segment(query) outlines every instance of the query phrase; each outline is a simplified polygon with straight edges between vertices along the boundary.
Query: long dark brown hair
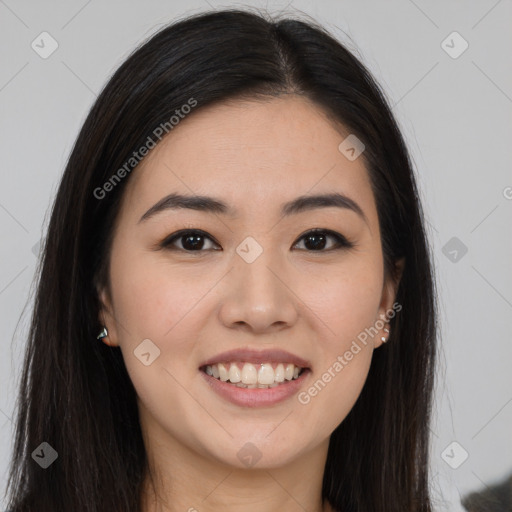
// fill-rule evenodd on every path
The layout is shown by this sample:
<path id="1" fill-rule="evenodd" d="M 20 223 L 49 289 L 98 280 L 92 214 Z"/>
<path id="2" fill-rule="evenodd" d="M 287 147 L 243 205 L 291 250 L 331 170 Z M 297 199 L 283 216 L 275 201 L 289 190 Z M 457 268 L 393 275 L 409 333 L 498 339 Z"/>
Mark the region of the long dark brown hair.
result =
<path id="1" fill-rule="evenodd" d="M 194 112 L 208 105 L 230 99 L 254 99 L 293 93 L 306 97 L 365 144 L 364 160 L 370 177 L 378 212 L 386 274 L 393 273 L 398 259 L 405 258 L 405 266 L 395 299 L 403 308 L 391 321 L 390 341 L 374 352 L 367 381 L 353 409 L 331 435 L 321 494 L 338 510 L 345 512 L 430 512 L 429 483 L 429 435 L 437 334 L 435 280 L 422 209 L 410 156 L 385 96 L 369 72 L 354 55 L 315 21 L 275 17 L 258 11 L 227 9 L 188 16 L 162 29 L 134 51 L 115 72 L 98 97 L 82 127 L 67 164 L 54 203 L 38 269 L 36 295 L 16 407 L 15 440 L 8 481 L 8 507 L 14 512 L 132 512 L 140 510 L 141 485 L 147 472 L 147 459 L 138 417 L 135 392 L 118 347 L 110 348 L 95 339 L 102 326 L 98 323 L 99 299 L 96 286 L 108 284 L 108 266 L 113 229 L 124 188 L 135 166 L 100 199 L 97 192 L 130 158 L 177 110 L 194 98 Z M 57 460 L 44 470 L 30 454 L 45 441 L 59 454 Z"/>

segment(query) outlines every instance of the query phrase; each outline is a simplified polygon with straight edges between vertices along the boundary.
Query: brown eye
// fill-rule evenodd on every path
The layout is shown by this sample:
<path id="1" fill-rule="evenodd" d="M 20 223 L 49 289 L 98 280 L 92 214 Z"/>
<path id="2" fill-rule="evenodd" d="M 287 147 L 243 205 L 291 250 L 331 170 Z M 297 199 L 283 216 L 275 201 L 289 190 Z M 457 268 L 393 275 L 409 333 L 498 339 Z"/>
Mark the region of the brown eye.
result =
<path id="1" fill-rule="evenodd" d="M 203 252 L 202 250 L 205 246 L 205 239 L 212 241 L 214 240 L 201 230 L 183 230 L 173 234 L 162 242 L 161 247 L 171 250 L 179 250 L 189 252 Z M 176 247 L 173 245 L 177 242 L 181 243 L 181 247 Z"/>
<path id="2" fill-rule="evenodd" d="M 342 235 L 331 230 L 315 229 L 317 230 L 312 230 L 301 236 L 300 240 L 304 240 L 304 243 L 306 250 L 316 252 L 325 252 L 342 248 L 350 248 L 355 245 L 351 243 Z M 335 246 L 328 249 L 324 249 L 328 244 L 327 240 L 330 238 L 335 240 Z"/>

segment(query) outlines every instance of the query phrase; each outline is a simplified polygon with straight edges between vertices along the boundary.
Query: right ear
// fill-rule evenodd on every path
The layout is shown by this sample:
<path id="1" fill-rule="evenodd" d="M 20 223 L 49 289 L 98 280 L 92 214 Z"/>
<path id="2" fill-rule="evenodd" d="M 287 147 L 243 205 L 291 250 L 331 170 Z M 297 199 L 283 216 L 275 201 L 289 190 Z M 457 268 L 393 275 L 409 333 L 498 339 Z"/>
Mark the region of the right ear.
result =
<path id="1" fill-rule="evenodd" d="M 98 295 L 100 302 L 100 309 L 98 315 L 98 319 L 101 325 L 107 327 L 108 335 L 100 340 L 108 346 L 119 346 L 118 340 L 117 327 L 114 314 L 113 313 L 113 309 L 111 297 L 109 291 L 104 287 L 98 290 Z"/>

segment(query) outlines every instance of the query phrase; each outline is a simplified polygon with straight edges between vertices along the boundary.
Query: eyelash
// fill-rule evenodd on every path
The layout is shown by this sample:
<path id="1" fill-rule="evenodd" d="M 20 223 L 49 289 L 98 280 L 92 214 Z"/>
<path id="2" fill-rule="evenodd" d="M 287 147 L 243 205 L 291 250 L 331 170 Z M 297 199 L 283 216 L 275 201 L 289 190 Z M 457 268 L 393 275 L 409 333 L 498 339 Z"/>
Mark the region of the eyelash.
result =
<path id="1" fill-rule="evenodd" d="M 320 234 L 325 234 L 335 239 L 338 245 L 330 249 L 322 249 L 315 251 L 314 250 L 300 249 L 310 253 L 316 253 L 329 252 L 342 249 L 349 249 L 355 247 L 355 244 L 347 240 L 343 235 L 331 230 L 316 228 L 318 229 L 313 229 L 303 234 L 294 245 L 296 245 L 303 239 L 311 235 Z M 178 240 L 186 237 L 186 235 L 197 235 L 211 240 L 216 245 L 218 245 L 207 233 L 201 230 L 192 229 L 177 231 L 166 238 L 161 242 L 160 247 L 169 250 L 176 250 L 188 253 L 201 253 L 206 251 L 202 249 L 195 251 L 188 250 L 179 248 L 171 247 L 174 242 Z"/>

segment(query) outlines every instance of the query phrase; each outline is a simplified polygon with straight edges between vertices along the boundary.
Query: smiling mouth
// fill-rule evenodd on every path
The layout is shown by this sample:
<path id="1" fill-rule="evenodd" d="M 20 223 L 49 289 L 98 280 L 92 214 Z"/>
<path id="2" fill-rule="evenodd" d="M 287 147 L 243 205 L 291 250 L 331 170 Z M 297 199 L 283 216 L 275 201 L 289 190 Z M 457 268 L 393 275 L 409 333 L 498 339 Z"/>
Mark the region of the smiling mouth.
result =
<path id="1" fill-rule="evenodd" d="M 297 366 L 292 363 L 268 363 L 254 364 L 246 362 L 229 362 L 202 366 L 200 370 L 212 377 L 220 381 L 242 388 L 257 388 L 264 389 L 277 387 L 299 378 L 308 369 Z"/>

